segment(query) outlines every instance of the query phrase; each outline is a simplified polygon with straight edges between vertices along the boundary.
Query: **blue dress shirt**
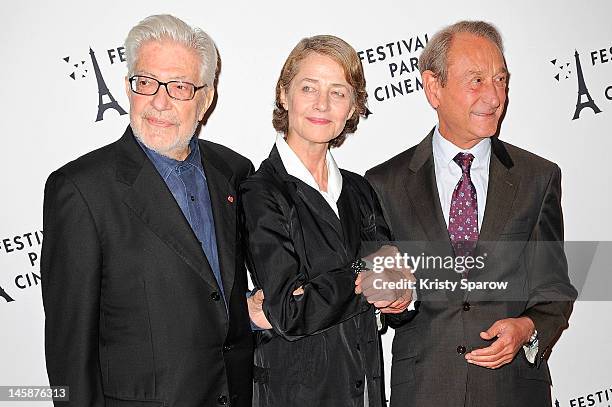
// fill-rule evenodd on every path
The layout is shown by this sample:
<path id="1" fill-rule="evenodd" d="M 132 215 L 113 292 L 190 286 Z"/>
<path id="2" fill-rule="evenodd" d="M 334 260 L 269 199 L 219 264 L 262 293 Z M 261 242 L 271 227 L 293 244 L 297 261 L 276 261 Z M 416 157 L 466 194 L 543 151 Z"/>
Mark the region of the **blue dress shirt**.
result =
<path id="1" fill-rule="evenodd" d="M 139 141 L 139 143 L 163 179 L 176 201 L 198 240 L 210 265 L 225 300 L 223 283 L 221 277 L 212 207 L 205 173 L 203 169 L 199 147 L 196 136 L 189 142 L 190 152 L 185 161 L 178 161 L 162 155 L 147 147 Z"/>

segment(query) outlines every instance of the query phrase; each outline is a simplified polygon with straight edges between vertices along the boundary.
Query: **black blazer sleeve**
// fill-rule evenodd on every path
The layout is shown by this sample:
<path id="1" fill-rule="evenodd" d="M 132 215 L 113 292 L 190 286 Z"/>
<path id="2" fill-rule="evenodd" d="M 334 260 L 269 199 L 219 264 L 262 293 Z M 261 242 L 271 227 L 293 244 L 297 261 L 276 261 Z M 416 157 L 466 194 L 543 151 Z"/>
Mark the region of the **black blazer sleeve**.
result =
<path id="1" fill-rule="evenodd" d="M 290 205 L 284 195 L 275 184 L 252 178 L 241 184 L 241 193 L 246 233 L 249 248 L 247 258 L 249 268 L 253 275 L 256 284 L 263 289 L 265 297 L 264 311 L 276 334 L 280 335 L 289 340 L 296 340 L 304 336 L 317 333 L 368 309 L 369 305 L 363 298 L 354 293 L 354 275 L 348 264 L 340 268 L 320 270 L 313 278 L 309 270 L 328 267 L 324 258 L 313 258 L 307 259 L 297 240 L 303 242 L 298 220 L 293 213 L 296 209 Z M 304 291 L 304 295 L 294 296 L 292 291 L 301 286 Z"/>
<path id="2" fill-rule="evenodd" d="M 563 218 L 561 204 L 561 170 L 555 165 L 543 198 L 538 218 L 528 244 L 528 250 L 530 250 L 529 297 L 527 308 L 523 314 L 532 319 L 538 332 L 539 342 L 538 361 L 545 357 L 551 347 L 560 335 L 562 331 L 568 327 L 568 321 L 577 292 L 570 282 L 568 275 L 568 267 L 563 247 Z"/>
<path id="3" fill-rule="evenodd" d="M 101 248 L 93 218 L 88 207 L 76 185 L 63 174 L 56 172 L 51 175 L 46 183 L 43 216 L 44 243 L 42 247 L 41 270 L 43 304 L 45 311 L 45 344 L 47 371 L 51 386 L 69 385 L 69 403 L 59 403 L 63 406 L 81 406 L 104 407 L 101 369 L 99 360 L 98 343 L 100 304 Z"/>

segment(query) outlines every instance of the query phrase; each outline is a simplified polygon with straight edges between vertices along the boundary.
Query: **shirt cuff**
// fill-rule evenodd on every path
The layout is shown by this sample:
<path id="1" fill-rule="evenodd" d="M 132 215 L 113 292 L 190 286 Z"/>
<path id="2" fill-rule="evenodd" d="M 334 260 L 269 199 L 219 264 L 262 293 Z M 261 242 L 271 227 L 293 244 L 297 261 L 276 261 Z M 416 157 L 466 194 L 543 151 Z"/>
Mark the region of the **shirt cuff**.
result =
<path id="1" fill-rule="evenodd" d="M 412 292 L 412 299 L 407 308 L 408 311 L 414 311 L 416 310 L 415 305 L 416 300 L 417 302 L 417 293 L 416 289 L 413 289 Z"/>
<path id="2" fill-rule="evenodd" d="M 533 345 L 529 346 L 524 345 L 523 348 L 526 358 L 527 359 L 529 363 L 534 364 L 538 353 L 539 347 L 538 341 L 536 340 Z"/>

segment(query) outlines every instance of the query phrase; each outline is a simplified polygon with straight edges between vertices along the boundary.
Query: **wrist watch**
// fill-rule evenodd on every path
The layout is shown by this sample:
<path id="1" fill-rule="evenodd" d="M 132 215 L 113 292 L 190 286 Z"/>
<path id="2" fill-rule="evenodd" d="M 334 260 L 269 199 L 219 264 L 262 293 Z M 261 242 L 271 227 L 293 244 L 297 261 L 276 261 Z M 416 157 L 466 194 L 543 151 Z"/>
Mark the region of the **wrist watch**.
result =
<path id="1" fill-rule="evenodd" d="M 538 334 L 537 330 L 534 329 L 534 331 L 525 346 L 529 348 L 533 348 L 537 346 L 538 344 Z"/>

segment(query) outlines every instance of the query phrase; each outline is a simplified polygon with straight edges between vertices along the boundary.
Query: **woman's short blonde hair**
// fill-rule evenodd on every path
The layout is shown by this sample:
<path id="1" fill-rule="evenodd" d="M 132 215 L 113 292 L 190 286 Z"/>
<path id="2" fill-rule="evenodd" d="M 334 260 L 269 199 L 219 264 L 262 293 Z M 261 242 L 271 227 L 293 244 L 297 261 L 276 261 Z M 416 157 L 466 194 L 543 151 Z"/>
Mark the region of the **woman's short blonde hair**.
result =
<path id="1" fill-rule="evenodd" d="M 288 112 L 281 103 L 281 91 L 289 89 L 291 82 L 298 73 L 301 61 L 312 53 L 318 53 L 329 57 L 335 61 L 343 68 L 346 80 L 351 87 L 351 95 L 355 110 L 352 116 L 347 120 L 344 128 L 340 134 L 329 143 L 330 147 L 339 147 L 344 141 L 347 135 L 355 132 L 361 116 L 366 114 L 367 93 L 365 88 L 366 82 L 360 59 L 356 52 L 350 45 L 340 38 L 330 35 L 319 35 L 302 39 L 290 53 L 282 68 L 276 87 L 276 94 L 275 107 L 273 113 L 273 126 L 277 131 L 286 135 L 288 131 Z"/>

